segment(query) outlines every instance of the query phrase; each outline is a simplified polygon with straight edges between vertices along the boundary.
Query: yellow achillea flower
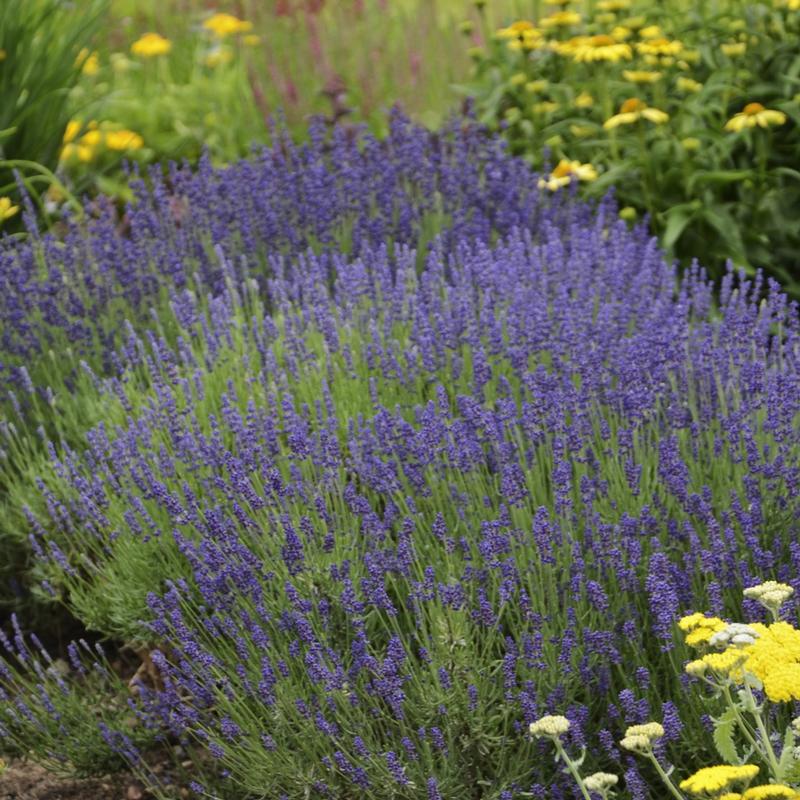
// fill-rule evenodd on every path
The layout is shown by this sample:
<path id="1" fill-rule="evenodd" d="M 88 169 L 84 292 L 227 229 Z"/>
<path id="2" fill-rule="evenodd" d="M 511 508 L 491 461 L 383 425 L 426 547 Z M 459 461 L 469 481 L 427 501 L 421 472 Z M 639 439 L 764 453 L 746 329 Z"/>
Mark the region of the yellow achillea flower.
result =
<path id="1" fill-rule="evenodd" d="M 737 113 L 729 120 L 725 123 L 725 130 L 729 131 L 738 132 L 746 128 L 753 128 L 757 126 L 764 128 L 772 126 L 783 125 L 786 121 L 786 114 L 778 110 L 766 109 L 761 103 L 753 102 L 746 105 L 741 112 Z"/>
<path id="2" fill-rule="evenodd" d="M 702 768 L 691 776 L 680 783 L 680 789 L 696 795 L 715 795 L 737 783 L 743 783 L 751 781 L 759 772 L 759 766 L 747 764 L 739 766 L 723 765 Z"/>
<path id="3" fill-rule="evenodd" d="M 690 93 L 698 93 L 702 88 L 703 84 L 693 79 L 681 76 L 676 79 L 676 86 L 679 91 Z"/>
<path id="4" fill-rule="evenodd" d="M 224 13 L 216 13 L 203 22 L 203 27 L 214 34 L 217 38 L 224 38 L 230 35 L 234 35 L 251 31 L 253 26 L 251 22 L 240 19 L 230 14 Z"/>
<path id="5" fill-rule="evenodd" d="M 718 800 L 741 800 L 742 796 L 741 793 L 735 792 L 726 792 L 715 799 Z"/>
<path id="6" fill-rule="evenodd" d="M 662 77 L 662 73 L 658 71 L 638 70 L 623 70 L 622 74 L 625 79 L 631 83 L 640 84 L 654 83 Z"/>
<path id="7" fill-rule="evenodd" d="M 730 678 L 738 682 L 742 679 L 742 669 L 748 657 L 746 652 L 741 648 L 731 647 L 720 653 L 709 653 L 704 656 L 698 661 L 714 672 L 721 676 Z M 698 662 L 689 662 L 695 664 Z"/>
<path id="8" fill-rule="evenodd" d="M 650 741 L 654 741 L 664 736 L 665 732 L 663 727 L 660 723 L 654 722 L 647 723 L 630 726 L 626 729 L 625 736 L 646 736 Z"/>
<path id="9" fill-rule="evenodd" d="M 734 57 L 743 55 L 746 52 L 747 46 L 745 42 L 730 42 L 721 44 L 720 47 L 723 53 L 729 57 Z"/>
<path id="10" fill-rule="evenodd" d="M 9 197 L 0 197 L 0 224 L 6 220 L 12 217 L 19 212 L 19 205 L 14 205 Z"/>
<path id="11" fill-rule="evenodd" d="M 683 45 L 680 41 L 674 40 L 669 40 L 664 37 L 657 37 L 640 42 L 636 44 L 637 51 L 641 54 L 646 55 L 650 55 L 673 56 L 678 54 L 683 50 Z"/>
<path id="12" fill-rule="evenodd" d="M 131 45 L 131 54 L 145 58 L 149 58 L 167 54 L 171 51 L 172 45 L 171 41 L 157 33 L 153 32 L 149 32 L 144 34 Z"/>
<path id="13" fill-rule="evenodd" d="M 796 790 L 789 786 L 782 784 L 769 784 L 749 788 L 741 796 L 742 800 L 796 800 L 800 795 Z"/>
<path id="14" fill-rule="evenodd" d="M 581 181 L 591 181 L 597 179 L 597 173 L 594 167 L 590 164 L 582 164 L 578 161 L 570 161 L 563 158 L 553 170 L 547 179 L 541 178 L 538 184 L 539 188 L 546 188 L 553 192 L 567 185 L 574 179 Z"/>
<path id="15" fill-rule="evenodd" d="M 678 623 L 679 629 L 687 634 L 686 640 L 687 644 L 693 645 L 702 643 L 708 641 L 715 632 L 725 629 L 727 623 L 717 617 L 708 617 L 699 612 L 695 612 L 680 619 Z M 691 641 L 689 637 L 693 637 Z"/>
<path id="16" fill-rule="evenodd" d="M 610 61 L 615 63 L 623 59 L 632 59 L 632 51 L 630 45 L 618 41 L 609 35 L 601 34 L 585 38 L 575 46 L 573 56 L 576 62 Z"/>
<path id="17" fill-rule="evenodd" d="M 112 131 L 105 132 L 105 144 L 108 149 L 116 151 L 120 151 L 137 150 L 143 148 L 144 142 L 141 136 L 133 131 L 125 129 Z"/>
<path id="18" fill-rule="evenodd" d="M 564 10 L 554 13 L 544 18 L 540 21 L 540 25 L 544 28 L 571 27 L 581 22 L 581 15 L 577 12 Z"/>
<path id="19" fill-rule="evenodd" d="M 575 107 L 582 109 L 592 107 L 594 103 L 594 99 L 592 95 L 585 91 L 583 91 L 575 98 L 574 103 Z"/>
<path id="20" fill-rule="evenodd" d="M 624 101 L 620 107 L 620 112 L 606 120 L 602 126 L 606 129 L 612 129 L 624 124 L 633 124 L 641 119 L 645 119 L 655 124 L 661 124 L 665 122 L 669 119 L 669 115 L 665 112 L 661 110 L 647 106 L 645 102 L 637 98 L 630 98 Z"/>
<path id="21" fill-rule="evenodd" d="M 685 667 L 685 672 L 694 677 L 700 677 L 706 673 L 708 669 L 708 664 L 702 659 L 697 659 L 687 663 Z"/>

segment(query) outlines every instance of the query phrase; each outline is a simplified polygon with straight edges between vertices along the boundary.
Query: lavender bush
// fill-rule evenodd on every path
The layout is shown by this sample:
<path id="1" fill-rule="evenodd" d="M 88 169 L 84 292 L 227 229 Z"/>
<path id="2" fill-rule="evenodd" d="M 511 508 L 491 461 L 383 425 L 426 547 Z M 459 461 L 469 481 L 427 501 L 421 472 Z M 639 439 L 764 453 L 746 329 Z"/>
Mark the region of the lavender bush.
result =
<path id="1" fill-rule="evenodd" d="M 102 417 L 81 442 L 53 441 L 36 477 L 41 501 L 21 512 L 45 593 L 61 598 L 88 627 L 150 653 L 157 676 L 139 687 L 134 727 L 143 742 L 178 742 L 199 756 L 193 791 L 219 797 L 568 798 L 576 791 L 546 750 L 523 735 L 543 713 L 566 714 L 569 748 L 591 747 L 593 766 L 623 776 L 632 798 L 648 798 L 651 774 L 615 745 L 626 726 L 655 719 L 665 726 L 660 755 L 689 767 L 711 760 L 702 711 L 679 675 L 689 653 L 675 638 L 675 622 L 686 611 L 742 612 L 741 588 L 768 576 L 800 587 L 797 498 L 800 340 L 797 309 L 777 288 L 727 277 L 717 296 L 697 267 L 680 281 L 643 228 L 628 230 L 612 204 L 539 206 L 531 173 L 498 155 L 508 204 L 491 220 L 480 211 L 478 187 L 489 180 L 484 163 L 469 214 L 448 210 L 452 225 L 422 252 L 410 246 L 419 229 L 388 246 L 376 235 L 344 254 L 328 243 L 306 241 L 253 251 L 243 235 L 211 237 L 200 249 L 206 266 L 173 290 L 145 329 L 139 320 L 120 331 L 120 348 L 105 350 L 107 367 L 81 370 L 80 397 Z M 149 747 L 136 746 L 128 728 L 105 720 L 104 745 L 148 776 Z M 14 669 L 3 673 L 8 696 L 31 697 L 36 681 L 10 641 Z M 35 719 L 54 715 L 39 702 L 32 720 L 4 732 L 32 748 L 41 741 Z M 94 722 L 89 707 L 71 730 Z M 754 620 L 764 611 L 755 603 L 744 612 Z"/>

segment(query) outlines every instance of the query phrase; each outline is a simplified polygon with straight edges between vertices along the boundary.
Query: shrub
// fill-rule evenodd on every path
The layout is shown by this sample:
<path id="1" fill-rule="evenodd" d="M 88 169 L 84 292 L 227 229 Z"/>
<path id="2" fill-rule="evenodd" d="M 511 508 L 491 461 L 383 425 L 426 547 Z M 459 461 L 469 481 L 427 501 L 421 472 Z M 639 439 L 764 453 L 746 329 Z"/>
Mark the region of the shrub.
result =
<path id="1" fill-rule="evenodd" d="M 532 228 L 512 229 L 495 241 L 489 225 L 446 234 L 421 258 L 409 247 L 362 241 L 357 257 L 309 252 L 271 259 L 272 271 L 259 284 L 231 252 L 216 256 L 216 295 L 205 302 L 186 285 L 172 291 L 172 309 L 154 334 L 128 333 L 113 376 L 97 379 L 95 392 L 112 412 L 80 448 L 54 445 L 52 471 L 41 472 L 45 514 L 28 528 L 49 584 L 92 628 L 149 645 L 166 686 L 144 698 L 146 712 L 209 751 L 211 780 L 227 775 L 229 796 L 405 796 L 566 797 L 568 790 L 544 753 L 520 735 L 545 712 L 563 713 L 570 722 L 569 746 L 591 746 L 593 759 L 610 771 L 624 763 L 631 787 L 653 776 L 624 761 L 614 744 L 614 733 L 660 715 L 670 760 L 706 764 L 710 749 L 698 706 L 673 669 L 689 655 L 674 639 L 675 622 L 687 610 L 739 611 L 741 586 L 760 573 L 797 583 L 798 310 L 771 284 L 763 302 L 761 284 L 726 278 L 718 301 L 698 268 L 680 282 L 643 229 L 629 230 L 610 202 L 592 210 L 556 202 Z M 535 177 L 516 164 L 501 186 L 536 185 Z"/>
<path id="2" fill-rule="evenodd" d="M 503 132 L 515 153 L 522 154 L 537 167 L 553 170 L 545 185 L 554 192 L 573 179 L 586 195 L 601 194 L 614 184 L 621 204 L 632 214 L 646 214 L 667 250 L 687 262 L 699 254 L 717 278 L 724 274 L 726 259 L 752 273 L 757 266 L 781 281 L 794 296 L 800 291 L 797 228 L 792 222 L 800 202 L 797 165 L 800 109 L 795 78 L 800 17 L 794 3 L 724 2 L 713 13 L 707 3 L 686 9 L 682 3 L 642 4 L 619 0 L 600 0 L 585 16 L 571 10 L 544 15 L 537 21 L 519 20 L 494 32 L 484 28 L 488 46 L 474 50 L 475 63 L 472 81 L 465 89 L 476 101 L 480 120 Z"/>

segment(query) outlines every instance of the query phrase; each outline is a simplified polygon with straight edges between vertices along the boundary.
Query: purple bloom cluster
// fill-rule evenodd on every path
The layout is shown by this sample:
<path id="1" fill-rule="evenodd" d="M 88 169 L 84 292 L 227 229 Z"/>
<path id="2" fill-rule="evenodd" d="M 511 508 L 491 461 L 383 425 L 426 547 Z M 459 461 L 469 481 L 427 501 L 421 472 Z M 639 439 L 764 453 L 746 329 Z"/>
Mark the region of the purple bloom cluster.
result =
<path id="1" fill-rule="evenodd" d="M 113 375 L 95 381 L 119 422 L 93 428 L 82 452 L 53 446 L 53 476 L 41 482 L 45 514 L 29 531 L 51 582 L 81 618 L 110 635 L 156 641 L 164 691 L 146 693 L 147 716 L 206 747 L 241 795 L 357 797 L 456 796 L 479 784 L 500 796 L 571 796 L 525 731 L 543 713 L 566 713 L 572 724 L 567 744 L 592 749 L 596 761 L 644 787 L 643 779 L 614 743 L 627 724 L 663 718 L 669 746 L 691 764 L 702 734 L 694 702 L 665 662 L 679 614 L 717 604 L 721 613 L 738 611 L 742 585 L 772 576 L 800 588 L 799 511 L 800 321 L 778 288 L 727 277 L 717 299 L 698 268 L 679 281 L 645 231 L 619 223 L 613 203 L 540 210 L 521 186 L 533 177 L 519 165 L 500 176 L 489 158 L 473 181 L 474 154 L 465 154 L 463 184 L 427 186 L 416 132 L 395 133 L 396 191 L 453 197 L 453 227 L 420 255 L 408 246 L 419 218 L 403 220 L 403 204 L 355 209 L 357 249 L 350 257 L 325 248 L 292 258 L 273 252 L 258 284 L 242 266 L 270 237 L 241 228 L 236 251 L 225 237 L 243 220 L 270 216 L 243 210 L 217 225 L 200 191 L 182 188 L 218 250 L 207 303 L 177 288 L 164 335 L 128 332 Z M 311 181 L 355 204 L 356 187 L 383 180 L 370 144 L 347 153 L 344 138 L 337 154 L 359 180 L 305 163 L 304 178 L 279 184 L 288 196 Z M 238 167 L 242 187 L 225 209 L 258 202 L 246 164 Z M 224 196 L 228 172 L 209 174 L 195 180 Z M 315 207 L 318 241 L 329 242 L 328 207 Z M 276 239 L 276 247 L 305 248 L 304 218 L 293 241 Z M 148 239 L 149 263 L 161 264 L 157 227 Z M 390 222 L 400 232 L 391 249 L 384 242 Z M 451 155 L 437 182 L 458 173 Z M 442 146 L 427 137 L 429 161 Z"/>

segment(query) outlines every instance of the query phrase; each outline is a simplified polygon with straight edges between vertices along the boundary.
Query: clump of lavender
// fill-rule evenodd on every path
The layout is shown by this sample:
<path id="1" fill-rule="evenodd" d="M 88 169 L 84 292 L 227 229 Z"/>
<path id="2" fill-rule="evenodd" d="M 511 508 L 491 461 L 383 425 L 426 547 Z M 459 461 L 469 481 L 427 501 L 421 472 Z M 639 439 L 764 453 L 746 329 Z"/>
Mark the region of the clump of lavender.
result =
<path id="1" fill-rule="evenodd" d="M 85 397 L 107 417 L 80 444 L 53 442 L 39 481 L 40 504 L 24 517 L 47 591 L 62 598 L 89 627 L 151 648 L 164 687 L 141 698 L 148 717 L 209 753 L 208 774 L 228 780 L 231 796 L 411 797 L 491 796 L 570 796 L 550 759 L 521 734 L 542 715 L 557 713 L 569 720 L 569 752 L 600 743 L 592 761 L 643 798 L 647 775 L 616 744 L 625 728 L 657 717 L 665 722 L 658 759 L 693 763 L 706 740 L 696 704 L 664 659 L 686 657 L 673 637 L 675 621 L 687 610 L 734 611 L 756 574 L 799 586 L 797 547 L 800 393 L 799 315 L 777 288 L 728 277 L 717 300 L 698 268 L 679 281 L 644 230 L 627 230 L 607 203 L 592 214 L 579 205 L 495 239 L 464 229 L 435 241 L 426 253 L 365 240 L 351 257 L 325 250 L 273 261 L 269 276 L 260 282 L 221 246 L 215 256 L 220 278 L 213 292 L 178 289 L 152 331 L 128 327 L 110 373 L 86 370 Z"/>

